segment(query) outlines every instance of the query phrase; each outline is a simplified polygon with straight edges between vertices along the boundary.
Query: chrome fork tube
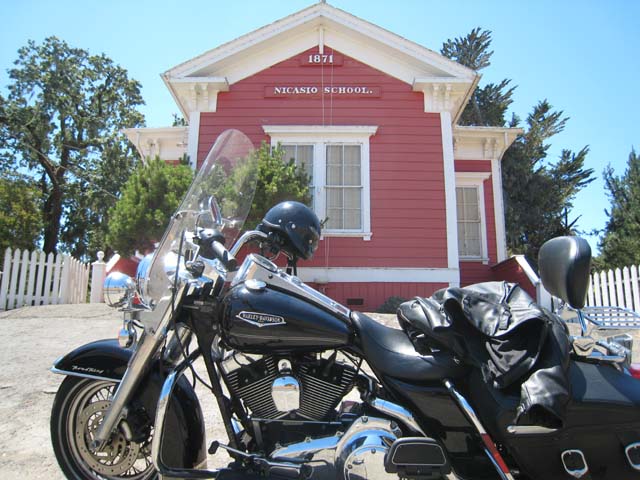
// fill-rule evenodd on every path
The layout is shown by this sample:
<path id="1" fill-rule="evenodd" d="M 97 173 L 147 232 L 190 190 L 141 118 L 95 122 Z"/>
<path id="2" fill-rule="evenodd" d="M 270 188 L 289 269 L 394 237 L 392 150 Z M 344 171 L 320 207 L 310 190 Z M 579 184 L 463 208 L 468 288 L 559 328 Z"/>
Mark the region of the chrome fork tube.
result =
<path id="1" fill-rule="evenodd" d="M 149 313 L 149 325 L 156 324 L 155 328 L 146 328 L 129 363 L 126 371 L 118 387 L 111 400 L 111 404 L 105 414 L 102 421 L 96 430 L 91 446 L 94 450 L 101 450 L 119 421 L 123 418 L 126 406 L 130 401 L 140 381 L 144 376 L 154 356 L 166 337 L 168 328 L 173 314 L 172 301 L 171 297 L 164 297 L 158 304 L 155 310 Z M 182 285 L 175 294 L 176 309 L 178 308 L 186 287 Z"/>
<path id="2" fill-rule="evenodd" d="M 97 450 L 101 450 L 117 423 L 121 420 L 124 415 L 124 408 L 131 399 L 133 393 L 140 380 L 144 375 L 154 355 L 163 339 L 144 333 L 140 339 L 135 352 L 130 361 L 126 371 L 117 389 L 112 398 L 112 402 L 103 419 L 95 433 L 94 439 L 91 446 Z"/>
<path id="3" fill-rule="evenodd" d="M 186 350 L 191 340 L 193 332 L 187 327 L 181 324 L 177 325 L 176 326 L 175 330 L 168 341 L 163 356 L 165 361 L 173 365 L 180 361 L 183 357 L 183 353 L 186 353 Z"/>

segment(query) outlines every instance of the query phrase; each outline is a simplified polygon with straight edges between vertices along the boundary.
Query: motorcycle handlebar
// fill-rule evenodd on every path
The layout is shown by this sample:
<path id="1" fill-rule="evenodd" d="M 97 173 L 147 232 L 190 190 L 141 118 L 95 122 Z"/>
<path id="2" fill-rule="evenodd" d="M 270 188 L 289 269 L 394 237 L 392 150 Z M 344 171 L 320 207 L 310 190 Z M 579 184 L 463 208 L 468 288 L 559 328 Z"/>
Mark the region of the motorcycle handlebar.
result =
<path id="1" fill-rule="evenodd" d="M 236 258 L 225 248 L 223 244 L 217 241 L 212 241 L 211 247 L 216 258 L 220 261 L 227 271 L 233 271 L 237 269 L 238 263 Z"/>

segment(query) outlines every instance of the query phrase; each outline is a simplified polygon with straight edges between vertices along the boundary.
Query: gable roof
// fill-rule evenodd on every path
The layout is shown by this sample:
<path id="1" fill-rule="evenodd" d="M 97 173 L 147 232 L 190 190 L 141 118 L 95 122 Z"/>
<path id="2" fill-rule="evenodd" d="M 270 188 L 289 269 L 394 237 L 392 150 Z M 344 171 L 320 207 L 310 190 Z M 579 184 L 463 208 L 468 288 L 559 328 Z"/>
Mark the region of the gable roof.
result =
<path id="1" fill-rule="evenodd" d="M 161 75 L 186 118 L 194 111 L 215 111 L 217 104 L 217 92 L 229 90 L 229 86 L 260 71 L 316 46 L 322 51 L 325 45 L 329 47 L 411 85 L 415 91 L 425 92 L 425 111 L 450 111 L 455 122 L 480 78 L 477 73 L 431 50 L 324 2 L 320 2 L 242 36 L 180 64 Z"/>

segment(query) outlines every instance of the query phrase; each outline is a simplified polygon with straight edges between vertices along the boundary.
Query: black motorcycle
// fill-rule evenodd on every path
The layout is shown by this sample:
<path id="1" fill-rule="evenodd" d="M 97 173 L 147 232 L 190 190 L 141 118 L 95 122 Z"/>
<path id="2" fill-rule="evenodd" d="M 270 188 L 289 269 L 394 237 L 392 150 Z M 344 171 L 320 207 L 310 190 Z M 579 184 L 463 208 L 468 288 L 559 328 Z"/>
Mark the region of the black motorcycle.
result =
<path id="1" fill-rule="evenodd" d="M 321 235 L 317 217 L 306 206 L 290 201 L 273 207 L 255 230 L 242 233 L 256 184 L 257 165 L 250 140 L 232 129 L 219 136 L 147 267 L 136 281 L 114 273 L 106 281 L 106 296 L 125 311 L 125 322 L 118 338 L 86 344 L 56 361 L 52 371 L 66 376 L 55 398 L 51 419 L 52 443 L 60 466 L 68 478 L 91 479 L 207 478 L 232 479 L 463 479 L 640 478 L 640 383 L 629 374 L 629 343 L 593 342 L 586 336 L 571 337 L 558 317 L 536 306 L 515 284 L 491 283 L 464 289 L 447 289 L 430 298 L 410 300 L 399 308 L 399 328 L 387 327 L 363 314 L 354 312 L 307 286 L 296 277 L 296 260 L 311 258 Z M 590 254 L 583 240 L 563 236 L 543 247 L 539 264 L 547 289 L 574 307 L 583 307 Z M 197 378 L 215 395 L 227 437 L 206 444 L 203 415 L 193 387 Z M 232 457 L 226 469 L 207 470 L 207 457 L 223 449 Z M 201 358 L 206 368 L 205 379 L 193 366 Z M 273 263 L 278 254 L 287 259 L 286 268 Z"/>

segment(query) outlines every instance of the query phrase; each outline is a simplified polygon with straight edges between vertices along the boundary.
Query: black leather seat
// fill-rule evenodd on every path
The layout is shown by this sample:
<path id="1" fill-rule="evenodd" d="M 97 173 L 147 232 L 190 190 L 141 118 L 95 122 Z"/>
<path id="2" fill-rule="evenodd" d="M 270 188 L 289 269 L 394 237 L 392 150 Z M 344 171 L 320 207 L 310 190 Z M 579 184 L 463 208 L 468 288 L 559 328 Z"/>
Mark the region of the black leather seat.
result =
<path id="1" fill-rule="evenodd" d="M 455 378 L 463 375 L 467 372 L 467 368 L 455 362 L 453 355 L 445 351 L 434 352 L 428 355 L 422 355 L 418 353 L 404 331 L 385 326 L 368 316 L 357 312 L 352 312 L 352 321 L 357 333 L 359 346 L 362 350 L 369 365 L 379 373 L 403 380 L 416 381 L 432 381 L 447 378 Z"/>

